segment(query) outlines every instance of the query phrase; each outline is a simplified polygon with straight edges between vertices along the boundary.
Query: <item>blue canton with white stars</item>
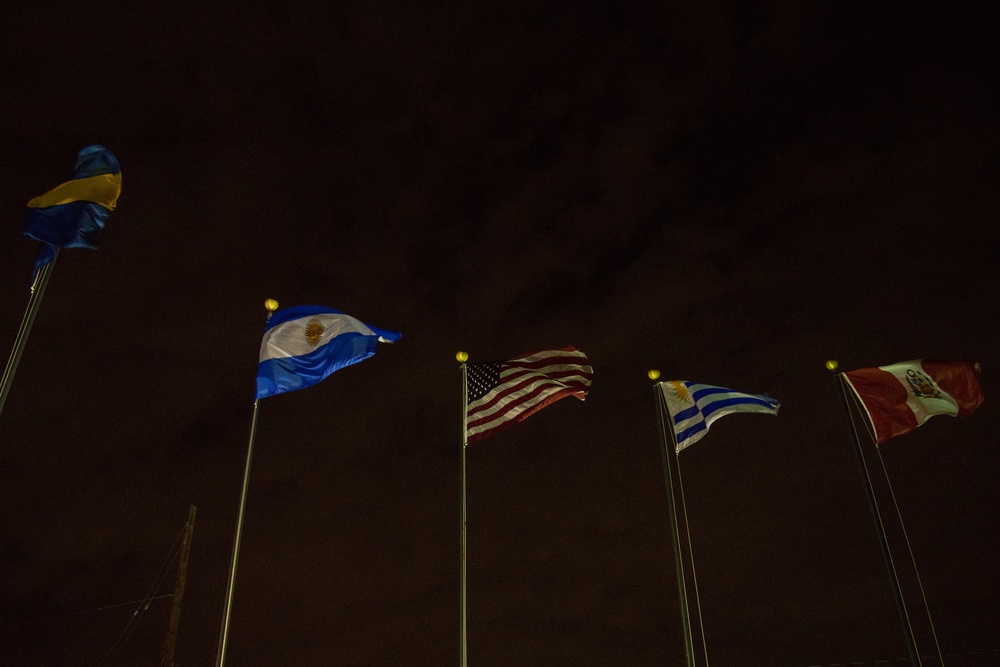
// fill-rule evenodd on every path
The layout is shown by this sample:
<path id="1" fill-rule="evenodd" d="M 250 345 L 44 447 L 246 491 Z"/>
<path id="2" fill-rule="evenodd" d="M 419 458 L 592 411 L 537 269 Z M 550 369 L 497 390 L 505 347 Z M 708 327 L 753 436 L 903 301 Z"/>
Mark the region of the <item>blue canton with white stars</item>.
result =
<path id="1" fill-rule="evenodd" d="M 481 398 L 494 388 L 499 384 L 501 367 L 503 362 L 485 363 L 471 364 L 467 365 L 467 401 L 469 404 Z"/>

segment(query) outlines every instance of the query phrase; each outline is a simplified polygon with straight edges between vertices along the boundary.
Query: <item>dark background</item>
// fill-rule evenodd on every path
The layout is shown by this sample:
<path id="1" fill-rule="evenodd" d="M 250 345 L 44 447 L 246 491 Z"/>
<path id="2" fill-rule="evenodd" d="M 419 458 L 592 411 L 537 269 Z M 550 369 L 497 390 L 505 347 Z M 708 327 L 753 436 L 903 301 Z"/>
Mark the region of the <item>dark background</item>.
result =
<path id="1" fill-rule="evenodd" d="M 1000 183 L 995 3 L 953 3 L 920 10 L 907 3 L 612 3 L 603 8 L 574 2 L 438 3 L 177 0 L 169 3 L 7 3 L 0 12 L 0 213 L 0 343 L 6 358 L 26 305 L 35 244 L 19 235 L 24 203 L 70 177 L 77 150 L 90 142 L 109 146 L 123 165 L 123 194 L 96 251 L 62 251 L 0 422 L 0 656 L 3 665 L 159 665 L 171 601 L 154 599 L 120 651 L 112 651 L 137 605 L 112 606 L 172 591 L 173 567 L 153 586 L 193 502 L 198 508 L 175 663 L 188 667 L 214 664 L 249 429 L 265 299 L 332 306 L 404 337 L 315 387 L 262 401 L 226 665 L 450 665 L 458 661 L 460 348 L 480 362 L 574 342 L 588 352 L 596 377 L 587 402 L 563 401 L 469 450 L 469 662 L 473 665 L 680 665 L 684 658 L 650 367 L 669 379 L 687 379 L 780 397 L 780 417 L 729 416 L 681 457 L 709 657 L 714 665 L 820 665 L 906 658 L 906 651 L 828 357 L 847 370 L 923 357 L 982 360 L 987 403 L 968 420 L 938 419 L 881 447 L 942 645 L 950 664 L 996 664 L 1000 621 L 998 413 L 995 392 Z M 935 653 L 914 580 L 903 579 L 923 655 Z"/>

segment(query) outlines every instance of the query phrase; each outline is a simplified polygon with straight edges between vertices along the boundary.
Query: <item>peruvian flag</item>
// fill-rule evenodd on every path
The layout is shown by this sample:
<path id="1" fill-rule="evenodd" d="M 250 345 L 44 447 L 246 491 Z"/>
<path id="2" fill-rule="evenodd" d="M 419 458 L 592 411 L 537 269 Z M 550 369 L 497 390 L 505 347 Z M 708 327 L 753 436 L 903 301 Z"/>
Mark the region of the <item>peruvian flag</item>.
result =
<path id="1" fill-rule="evenodd" d="M 877 444 L 896 436 L 910 432 L 935 415 L 967 416 L 980 406 L 984 399 L 978 376 L 980 364 L 968 361 L 943 361 L 922 359 L 873 368 L 866 368 L 844 373 L 845 378 L 865 408 L 876 435 Z"/>

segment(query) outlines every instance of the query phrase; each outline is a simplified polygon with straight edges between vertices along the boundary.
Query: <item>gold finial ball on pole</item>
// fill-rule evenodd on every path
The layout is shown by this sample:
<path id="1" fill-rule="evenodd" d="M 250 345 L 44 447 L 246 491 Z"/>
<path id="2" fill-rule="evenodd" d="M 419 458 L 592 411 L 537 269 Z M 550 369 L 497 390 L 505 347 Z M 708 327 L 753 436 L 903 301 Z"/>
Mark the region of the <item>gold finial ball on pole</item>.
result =
<path id="1" fill-rule="evenodd" d="M 825 362 L 825 366 L 828 370 L 833 371 L 837 369 L 839 365 L 838 360 L 830 359 Z"/>
<path id="2" fill-rule="evenodd" d="M 455 356 L 457 361 L 464 363 L 467 361 L 469 356 L 467 352 L 458 351 Z"/>
<path id="3" fill-rule="evenodd" d="M 278 301 L 270 298 L 265 300 L 264 305 L 266 309 L 270 313 L 272 313 L 278 309 L 279 305 Z"/>
<path id="4" fill-rule="evenodd" d="M 649 370 L 647 374 L 648 378 L 655 381 L 655 380 L 659 379 L 660 375 L 661 375 L 659 370 L 653 369 Z"/>

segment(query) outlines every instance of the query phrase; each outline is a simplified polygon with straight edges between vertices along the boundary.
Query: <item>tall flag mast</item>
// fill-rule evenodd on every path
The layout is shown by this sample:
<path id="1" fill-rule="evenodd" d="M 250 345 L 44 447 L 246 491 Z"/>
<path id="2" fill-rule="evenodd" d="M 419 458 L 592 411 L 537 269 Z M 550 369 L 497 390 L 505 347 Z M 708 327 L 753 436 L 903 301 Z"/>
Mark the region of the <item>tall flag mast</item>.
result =
<path id="1" fill-rule="evenodd" d="M 462 436 L 461 459 L 461 497 L 460 520 L 460 667 L 467 667 L 467 528 L 466 449 L 468 442 L 468 395 L 467 366 L 468 354 L 460 350 L 455 356 L 461 365 L 462 391 Z"/>
<path id="2" fill-rule="evenodd" d="M 889 577 L 911 663 L 917 667 L 922 663 L 881 515 L 850 403 L 851 395 L 865 418 L 864 422 L 881 461 L 880 445 L 893 437 L 911 432 L 935 415 L 968 416 L 983 403 L 984 397 L 978 378 L 980 367 L 978 362 L 919 359 L 885 366 L 868 368 L 837 374 L 842 405 L 852 433 L 869 507 Z M 943 658 L 927 600 L 899 508 L 896 504 L 897 519 L 904 537 L 939 659 L 943 665 Z M 839 365 L 835 359 L 825 362 L 828 370 L 835 371 Z M 882 467 L 889 490 L 895 500 L 884 463 Z"/>
<path id="3" fill-rule="evenodd" d="M 668 448 L 676 451 L 675 437 L 672 428 L 668 429 L 665 414 L 666 410 L 661 392 L 657 390 L 655 393 L 662 458 L 664 472 L 673 549 L 675 557 L 675 568 L 677 577 L 682 627 L 685 649 L 685 664 L 689 667 L 695 667 L 693 638 L 692 634 L 683 555 L 680 538 L 672 473 Z M 656 369 L 648 371 L 648 377 L 655 382 L 660 376 L 660 372 Z"/>
<path id="4" fill-rule="evenodd" d="M 746 394 L 726 388 L 686 381 L 664 381 L 654 385 L 671 529 L 677 574 L 686 663 L 687 667 L 695 667 L 696 663 L 684 566 L 684 560 L 678 521 L 672 470 L 668 448 L 672 448 L 677 470 L 676 474 L 685 528 L 688 553 L 705 663 L 708 667 L 707 641 L 702 618 L 688 517 L 684 495 L 679 456 L 680 451 L 704 437 L 713 422 L 723 416 L 735 413 L 753 413 L 777 415 L 780 405 L 778 400 L 765 395 Z M 647 375 L 653 381 L 659 380 L 659 370 L 650 370 Z"/>
<path id="5" fill-rule="evenodd" d="M 84 247 L 96 249 L 99 236 L 121 193 L 121 171 L 116 157 L 102 145 L 91 145 L 79 150 L 72 179 L 28 202 L 23 225 L 23 235 L 41 243 L 35 264 L 29 301 L 0 383 L 0 414 L 2 411 L 60 248 Z"/>
<path id="6" fill-rule="evenodd" d="M 279 304 L 275 299 L 267 299 L 264 304 L 268 312 L 268 320 L 260 350 L 254 403 L 236 527 L 217 653 L 216 667 L 224 666 L 234 589 L 260 399 L 317 384 L 337 370 L 364 360 L 373 355 L 379 342 L 391 343 L 400 339 L 400 333 L 371 326 L 339 311 L 321 306 L 297 306 L 276 312 Z"/>
<path id="7" fill-rule="evenodd" d="M 593 370 L 584 352 L 572 346 L 564 348 L 531 352 L 514 359 L 494 362 L 467 364 L 468 356 L 467 352 L 458 352 L 455 357 L 461 364 L 462 386 L 461 507 L 460 570 L 460 667 L 467 667 L 467 525 L 466 502 L 466 448 L 469 443 L 499 432 L 528 417 L 557 400 L 570 396 L 585 400 L 592 382 Z"/>
<path id="8" fill-rule="evenodd" d="M 51 261 L 43 266 L 40 270 L 36 271 L 27 307 L 17 334 L 15 340 L 14 346 L 0 381 L 0 412 L 1 414 L 29 335 L 50 277 L 58 249 L 56 249 Z"/>

